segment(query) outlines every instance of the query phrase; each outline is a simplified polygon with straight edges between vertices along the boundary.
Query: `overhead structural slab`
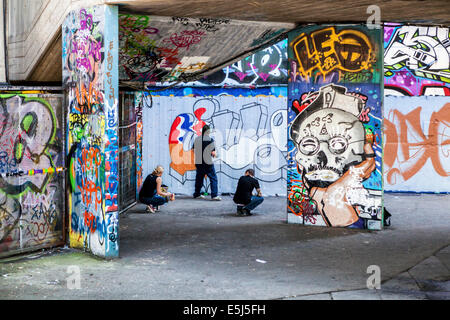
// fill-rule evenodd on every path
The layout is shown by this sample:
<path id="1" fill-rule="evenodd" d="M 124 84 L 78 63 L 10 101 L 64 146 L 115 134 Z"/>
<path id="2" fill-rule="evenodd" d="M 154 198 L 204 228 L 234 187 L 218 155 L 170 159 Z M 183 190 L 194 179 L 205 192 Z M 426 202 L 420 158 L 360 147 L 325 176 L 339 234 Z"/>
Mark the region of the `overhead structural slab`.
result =
<path id="1" fill-rule="evenodd" d="M 450 7 L 447 0 L 392 0 L 388 1 L 384 0 L 343 0 L 339 1 L 331 0 L 279 0 L 275 1 L 261 0 L 136 0 L 106 0 L 107 4 L 121 4 L 121 9 L 136 13 L 163 16 L 174 16 L 224 18 L 243 20 L 270 21 L 297 23 L 301 24 L 306 23 L 349 22 L 366 22 L 373 13 L 374 5 L 378 7 L 381 21 L 388 22 L 448 24 L 450 20 Z"/>
<path id="2" fill-rule="evenodd" d="M 294 23 L 258 22 L 223 19 L 168 17 L 126 14 L 119 14 L 119 41 L 120 45 L 119 60 L 119 76 L 122 83 L 132 82 L 159 83 L 179 81 L 192 81 L 216 71 L 257 51 L 274 42 L 279 40 L 295 27 Z"/>

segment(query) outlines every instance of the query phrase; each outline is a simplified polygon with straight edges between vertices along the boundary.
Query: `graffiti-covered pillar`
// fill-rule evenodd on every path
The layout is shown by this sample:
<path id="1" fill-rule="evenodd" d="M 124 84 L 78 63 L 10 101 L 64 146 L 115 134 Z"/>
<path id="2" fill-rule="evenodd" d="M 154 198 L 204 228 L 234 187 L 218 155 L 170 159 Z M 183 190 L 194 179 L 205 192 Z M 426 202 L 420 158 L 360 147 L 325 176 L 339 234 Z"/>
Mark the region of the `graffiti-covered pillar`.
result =
<path id="1" fill-rule="evenodd" d="M 70 246 L 84 249 L 102 257 L 117 257 L 119 253 L 118 242 L 118 91 L 118 7 L 102 5 L 73 11 L 67 16 L 63 25 L 63 80 L 66 96 L 66 108 L 68 115 L 67 145 L 69 172 L 69 194 L 68 198 Z"/>
<path id="2" fill-rule="evenodd" d="M 290 32 L 288 54 L 290 66 L 288 92 L 289 125 L 288 130 L 288 222 L 322 226 L 362 228 L 374 230 L 380 230 L 383 224 L 382 195 L 382 146 L 383 58 L 382 29 L 370 29 L 362 25 L 351 25 L 319 26 L 304 26 Z"/>
<path id="3" fill-rule="evenodd" d="M 450 191 L 450 159 L 448 134 L 450 127 L 450 28 L 437 26 L 385 24 L 384 31 L 384 63 L 385 137 L 384 177 L 386 191 L 413 192 L 433 192 L 438 193 Z"/>

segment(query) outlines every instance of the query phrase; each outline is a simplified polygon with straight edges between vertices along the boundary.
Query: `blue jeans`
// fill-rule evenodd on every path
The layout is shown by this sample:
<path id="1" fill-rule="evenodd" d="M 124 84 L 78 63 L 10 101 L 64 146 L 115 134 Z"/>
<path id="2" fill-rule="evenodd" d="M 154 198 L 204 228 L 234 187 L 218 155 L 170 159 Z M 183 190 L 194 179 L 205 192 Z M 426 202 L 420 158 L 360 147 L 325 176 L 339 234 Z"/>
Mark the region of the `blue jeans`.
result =
<path id="1" fill-rule="evenodd" d="M 168 199 L 164 197 L 162 197 L 156 194 L 156 190 L 154 194 L 152 197 L 143 197 L 139 199 L 141 203 L 145 203 L 143 204 L 154 206 L 152 207 L 160 206 L 168 202 Z"/>
<path id="2" fill-rule="evenodd" d="M 264 198 L 262 197 L 256 196 L 252 196 L 251 201 L 250 203 L 243 207 L 244 209 L 253 210 L 258 206 L 264 201 Z"/>
<path id="3" fill-rule="evenodd" d="M 205 175 L 210 179 L 211 191 L 211 196 L 212 198 L 217 197 L 218 193 L 218 181 L 214 166 L 206 167 L 208 166 L 200 166 L 202 165 L 196 167 L 196 170 L 195 191 L 193 196 L 196 197 L 200 196 L 200 191 L 203 185 L 203 180 Z"/>

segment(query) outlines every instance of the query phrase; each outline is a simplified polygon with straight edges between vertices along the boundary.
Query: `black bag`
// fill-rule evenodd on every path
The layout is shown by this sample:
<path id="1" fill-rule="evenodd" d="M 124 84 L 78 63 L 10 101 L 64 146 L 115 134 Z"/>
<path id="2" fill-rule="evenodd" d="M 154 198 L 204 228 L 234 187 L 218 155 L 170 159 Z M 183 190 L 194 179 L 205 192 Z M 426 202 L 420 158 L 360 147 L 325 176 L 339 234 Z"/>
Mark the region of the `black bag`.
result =
<path id="1" fill-rule="evenodd" d="M 390 219 L 392 215 L 389 212 L 385 207 L 383 207 L 384 213 L 384 226 L 389 227 L 387 226 L 391 226 L 391 219 Z"/>

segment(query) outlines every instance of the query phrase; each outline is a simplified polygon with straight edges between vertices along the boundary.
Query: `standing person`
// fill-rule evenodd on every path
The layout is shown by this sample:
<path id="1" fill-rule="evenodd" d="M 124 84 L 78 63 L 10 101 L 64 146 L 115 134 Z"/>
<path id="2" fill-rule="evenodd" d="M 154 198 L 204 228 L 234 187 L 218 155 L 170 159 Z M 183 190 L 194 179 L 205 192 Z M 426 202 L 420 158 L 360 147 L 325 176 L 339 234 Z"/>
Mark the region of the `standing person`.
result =
<path id="1" fill-rule="evenodd" d="M 195 191 L 193 195 L 194 198 L 205 198 L 200 193 L 205 175 L 210 179 L 211 189 L 211 200 L 220 201 L 221 199 L 218 195 L 218 181 L 213 162 L 213 158 L 217 156 L 216 153 L 214 140 L 210 136 L 210 127 L 206 124 L 202 129 L 202 135 L 197 137 L 194 142 L 194 154 L 196 169 Z"/>
<path id="2" fill-rule="evenodd" d="M 254 178 L 254 169 L 249 169 L 245 171 L 245 175 L 239 179 L 235 194 L 233 200 L 237 205 L 237 213 L 239 214 L 252 215 L 250 210 L 253 210 L 265 200 L 262 196 L 260 186 L 258 180 Z M 257 192 L 257 196 L 253 196 L 252 192 L 255 188 Z"/>
<path id="3" fill-rule="evenodd" d="M 162 187 L 162 175 L 164 171 L 162 166 L 158 165 L 151 174 L 147 176 L 139 193 L 139 198 L 140 202 L 147 205 L 147 211 L 151 213 L 155 213 L 159 206 L 163 205 L 169 201 L 174 201 L 176 196 L 172 193 L 164 191 Z"/>

